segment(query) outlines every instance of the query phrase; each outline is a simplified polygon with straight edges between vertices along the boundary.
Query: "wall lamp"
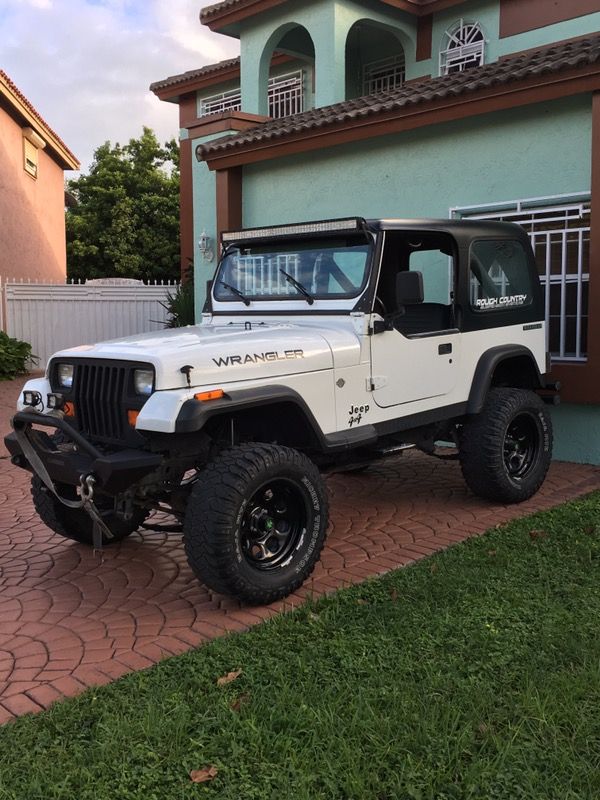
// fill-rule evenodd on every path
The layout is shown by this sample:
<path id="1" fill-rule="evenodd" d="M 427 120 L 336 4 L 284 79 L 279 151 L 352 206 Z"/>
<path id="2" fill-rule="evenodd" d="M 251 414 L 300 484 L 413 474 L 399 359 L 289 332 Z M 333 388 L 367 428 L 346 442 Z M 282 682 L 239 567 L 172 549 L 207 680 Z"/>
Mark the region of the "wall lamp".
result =
<path id="1" fill-rule="evenodd" d="M 198 243 L 199 250 L 202 256 L 203 260 L 208 261 L 212 261 L 214 257 L 214 253 L 212 247 L 212 241 L 210 236 L 206 234 L 205 230 L 203 230 L 199 238 Z"/>

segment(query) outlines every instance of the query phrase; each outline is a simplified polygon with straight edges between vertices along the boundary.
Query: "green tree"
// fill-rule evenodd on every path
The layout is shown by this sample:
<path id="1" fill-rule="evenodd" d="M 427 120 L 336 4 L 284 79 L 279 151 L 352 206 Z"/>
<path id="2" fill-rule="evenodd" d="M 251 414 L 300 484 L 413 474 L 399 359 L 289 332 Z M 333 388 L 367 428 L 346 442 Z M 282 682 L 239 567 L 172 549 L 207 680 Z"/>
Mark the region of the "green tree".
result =
<path id="1" fill-rule="evenodd" d="M 144 128 L 142 135 L 123 146 L 106 142 L 96 150 L 90 172 L 66 183 L 78 203 L 66 213 L 68 278 L 76 279 L 107 277 L 128 277 L 148 280 L 177 279 L 180 274 L 179 243 L 179 150 L 175 139 L 161 147 L 152 129 Z"/>

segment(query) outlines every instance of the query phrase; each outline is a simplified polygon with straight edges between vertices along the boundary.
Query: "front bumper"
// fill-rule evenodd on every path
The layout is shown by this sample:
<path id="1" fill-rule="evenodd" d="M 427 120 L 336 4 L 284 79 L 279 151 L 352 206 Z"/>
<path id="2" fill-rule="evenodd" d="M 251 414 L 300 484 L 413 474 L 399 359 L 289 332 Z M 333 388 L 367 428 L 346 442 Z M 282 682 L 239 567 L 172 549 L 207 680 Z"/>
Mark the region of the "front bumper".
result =
<path id="1" fill-rule="evenodd" d="M 53 482 L 77 486 L 81 485 L 81 476 L 93 475 L 99 487 L 108 494 L 115 495 L 125 490 L 157 468 L 163 459 L 160 455 L 134 449 L 125 449 L 103 454 L 60 416 L 44 414 L 32 410 L 18 412 L 11 421 L 14 432 L 6 436 L 4 441 L 15 465 L 33 472 L 33 468 L 26 457 L 19 439 L 24 436 L 43 464 Z M 57 444 L 45 430 L 40 430 L 35 426 L 63 432 L 65 441 Z"/>

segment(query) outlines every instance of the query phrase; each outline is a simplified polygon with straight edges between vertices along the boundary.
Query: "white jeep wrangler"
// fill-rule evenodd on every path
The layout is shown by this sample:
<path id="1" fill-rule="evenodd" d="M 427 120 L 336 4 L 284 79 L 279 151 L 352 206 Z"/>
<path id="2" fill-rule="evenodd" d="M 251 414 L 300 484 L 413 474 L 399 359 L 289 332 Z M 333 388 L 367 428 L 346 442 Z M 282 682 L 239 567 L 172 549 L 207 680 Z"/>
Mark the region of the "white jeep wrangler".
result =
<path id="1" fill-rule="evenodd" d="M 545 402 L 556 400 L 557 385 L 548 386 L 543 297 L 528 237 L 519 226 L 501 223 L 423 220 L 369 220 L 351 218 L 224 233 L 223 251 L 199 325 L 65 350 L 50 358 L 45 377 L 27 382 L 6 443 L 16 465 L 33 471 L 32 494 L 39 517 L 56 533 L 97 547 L 119 541 L 137 529 L 154 509 L 167 509 L 182 523 L 187 559 L 199 579 L 213 589 L 253 603 L 270 602 L 295 590 L 313 570 L 324 542 L 328 521 L 328 502 L 322 472 L 361 469 L 375 460 L 413 446 L 436 456 L 436 443 L 454 443 L 467 485 L 478 495 L 500 503 L 521 502 L 535 493 L 543 482 L 551 459 L 552 433 Z"/>

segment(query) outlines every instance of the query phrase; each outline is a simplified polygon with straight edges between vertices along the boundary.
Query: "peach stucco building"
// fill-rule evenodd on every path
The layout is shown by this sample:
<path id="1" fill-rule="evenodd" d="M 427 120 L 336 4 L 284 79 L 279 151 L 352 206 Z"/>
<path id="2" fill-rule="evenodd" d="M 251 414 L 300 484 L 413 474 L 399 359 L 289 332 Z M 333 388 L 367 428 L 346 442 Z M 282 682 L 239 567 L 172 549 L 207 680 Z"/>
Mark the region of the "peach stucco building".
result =
<path id="1" fill-rule="evenodd" d="M 79 162 L 57 135 L 47 124 L 5 73 L 0 69 L 0 279 L 14 278 L 42 281 L 65 281 L 66 273 L 64 170 L 79 170 Z"/>

